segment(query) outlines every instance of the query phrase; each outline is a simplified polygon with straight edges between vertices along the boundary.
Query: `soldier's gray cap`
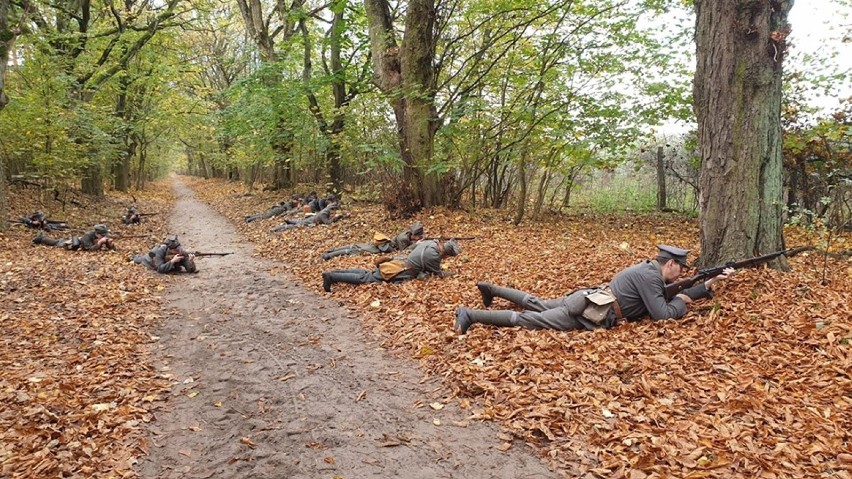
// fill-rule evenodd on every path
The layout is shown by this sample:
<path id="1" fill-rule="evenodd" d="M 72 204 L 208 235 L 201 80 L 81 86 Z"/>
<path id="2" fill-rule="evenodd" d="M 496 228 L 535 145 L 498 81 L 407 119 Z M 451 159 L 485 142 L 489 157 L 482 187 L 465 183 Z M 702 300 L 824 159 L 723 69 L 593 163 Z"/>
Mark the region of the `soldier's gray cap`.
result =
<path id="1" fill-rule="evenodd" d="M 95 233 L 104 236 L 108 236 L 109 232 L 107 225 L 103 224 L 96 224 L 93 229 Z"/>
<path id="2" fill-rule="evenodd" d="M 443 245 L 445 255 L 450 256 L 454 256 L 458 255 L 461 251 L 460 246 L 455 239 L 451 239 L 451 240 L 444 242 Z"/>
<path id="3" fill-rule="evenodd" d="M 660 252 L 659 251 L 658 257 L 668 260 L 668 259 L 672 259 L 684 267 L 688 267 L 687 256 L 690 250 L 687 250 L 673 246 L 660 244 L 662 245 L 656 245 Z"/>
<path id="4" fill-rule="evenodd" d="M 423 225 L 419 222 L 416 222 L 409 227 L 409 230 L 412 235 L 418 236 L 422 236 L 424 233 L 424 229 Z"/>
<path id="5" fill-rule="evenodd" d="M 164 243 L 168 248 L 173 249 L 179 248 L 181 246 L 177 236 L 175 235 L 170 235 L 165 238 Z"/>

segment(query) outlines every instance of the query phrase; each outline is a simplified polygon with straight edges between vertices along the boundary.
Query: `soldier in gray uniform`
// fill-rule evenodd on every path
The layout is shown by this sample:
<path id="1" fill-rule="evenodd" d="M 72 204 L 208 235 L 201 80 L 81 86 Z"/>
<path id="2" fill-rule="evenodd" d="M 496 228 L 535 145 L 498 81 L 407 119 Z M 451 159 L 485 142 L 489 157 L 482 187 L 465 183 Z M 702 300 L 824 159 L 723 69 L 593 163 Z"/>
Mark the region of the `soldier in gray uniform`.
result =
<path id="1" fill-rule="evenodd" d="M 487 324 L 503 327 L 521 326 L 528 329 L 579 330 L 589 330 L 613 327 L 622 319 L 632 322 L 637 321 L 648 315 L 654 320 L 675 319 L 684 316 L 691 300 L 712 296 L 711 284 L 728 277 L 734 271 L 730 269 L 724 273 L 683 291 L 668 301 L 664 295 L 666 284 L 677 280 L 688 267 L 687 260 L 688 250 L 666 245 L 658 245 L 659 252 L 655 260 L 647 260 L 618 272 L 607 287 L 578 289 L 560 298 L 544 300 L 522 291 L 482 282 L 477 283 L 485 307 L 491 306 L 494 297 L 503 298 L 524 308 L 522 312 L 509 310 L 497 311 L 487 311 L 458 308 L 454 330 L 463 335 L 475 323 Z"/>
<path id="2" fill-rule="evenodd" d="M 316 197 L 306 203 L 310 207 L 310 211 L 316 213 L 325 209 L 328 205 L 332 204 L 339 203 L 337 196 L 333 193 L 329 193 L 325 198 Z M 316 196 L 316 193 L 313 194 Z"/>
<path id="3" fill-rule="evenodd" d="M 299 196 L 294 194 L 289 201 L 283 201 L 267 210 L 266 212 L 247 216 L 244 219 L 246 223 L 249 223 L 259 219 L 266 219 L 286 214 L 298 210 L 301 204 L 301 200 Z"/>
<path id="4" fill-rule="evenodd" d="M 420 241 L 412 252 L 404 259 L 396 259 L 378 262 L 377 266 L 374 270 L 360 269 L 334 270 L 322 273 L 323 283 L 323 289 L 327 292 L 331 292 L 331 285 L 335 283 L 363 284 L 383 281 L 388 282 L 400 282 L 413 279 L 424 279 L 430 275 L 442 277 L 450 276 L 454 273 L 442 271 L 441 263 L 444 258 L 458 255 L 462 249 L 454 239 L 444 242 L 436 240 Z"/>
<path id="5" fill-rule="evenodd" d="M 133 257 L 133 261 L 138 264 L 142 264 L 152 270 L 162 274 L 173 273 L 179 273 L 182 269 L 188 273 L 195 273 L 198 271 L 194 261 L 195 257 L 194 255 L 185 251 L 175 235 L 171 235 L 166 237 L 162 244 L 155 247 L 145 255 L 137 255 Z"/>
<path id="6" fill-rule="evenodd" d="M 387 238 L 380 234 L 375 235 L 373 243 L 358 243 L 346 246 L 331 249 L 321 255 L 322 260 L 329 260 L 334 257 L 346 255 L 356 255 L 361 253 L 372 254 L 389 254 L 395 251 L 403 251 L 410 248 L 424 237 L 424 228 L 422 224 L 418 222 L 413 224 L 408 228 L 399 233 L 394 239 Z"/>
<path id="7" fill-rule="evenodd" d="M 338 203 L 332 203 L 327 206 L 320 212 L 299 220 L 285 220 L 285 223 L 274 228 L 270 231 L 277 232 L 302 227 L 312 227 L 321 224 L 331 224 L 349 216 L 347 215 L 336 215 L 335 212 L 338 208 Z"/>
<path id="8" fill-rule="evenodd" d="M 81 249 L 88 251 L 109 250 L 115 250 L 116 248 L 112 239 L 109 235 L 108 227 L 104 224 L 96 224 L 92 230 L 79 237 L 73 237 L 69 239 L 53 239 L 40 234 L 31 241 L 35 244 L 42 244 L 74 251 Z"/>

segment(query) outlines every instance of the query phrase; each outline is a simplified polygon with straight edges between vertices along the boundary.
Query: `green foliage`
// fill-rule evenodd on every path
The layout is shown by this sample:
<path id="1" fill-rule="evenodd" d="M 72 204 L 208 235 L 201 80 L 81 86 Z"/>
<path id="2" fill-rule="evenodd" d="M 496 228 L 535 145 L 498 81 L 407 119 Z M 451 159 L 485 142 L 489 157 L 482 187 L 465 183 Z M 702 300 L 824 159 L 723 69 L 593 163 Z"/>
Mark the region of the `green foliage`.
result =
<path id="1" fill-rule="evenodd" d="M 573 195 L 573 204 L 575 208 L 587 208 L 593 211 L 605 213 L 638 212 L 651 212 L 656 210 L 656 190 L 653 176 L 646 174 L 642 175 L 632 174 L 622 170 L 619 174 L 614 171 L 602 171 L 584 180 Z"/>

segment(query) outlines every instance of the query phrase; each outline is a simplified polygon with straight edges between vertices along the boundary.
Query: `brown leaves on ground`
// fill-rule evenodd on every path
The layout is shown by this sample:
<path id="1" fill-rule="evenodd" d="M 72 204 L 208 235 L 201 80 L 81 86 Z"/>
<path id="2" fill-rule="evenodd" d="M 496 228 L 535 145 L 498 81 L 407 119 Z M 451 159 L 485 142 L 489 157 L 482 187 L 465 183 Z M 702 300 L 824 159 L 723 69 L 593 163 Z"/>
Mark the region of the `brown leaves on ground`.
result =
<path id="1" fill-rule="evenodd" d="M 373 256 L 347 256 L 323 262 L 319 254 L 332 247 L 368 241 L 376 230 L 392 236 L 416 220 L 425 224 L 428 236 L 476 236 L 476 240 L 462 242 L 462 255 L 445 261 L 446 268 L 459 274 L 451 278 L 393 284 L 335 285 L 332 296 L 361 312 L 368 327 L 381 334 L 386 345 L 406 351 L 434 373 L 442 376 L 461 398 L 478 397 L 472 417 L 499 420 L 516 435 L 538 445 L 567 475 L 624 478 L 665 477 L 771 478 L 776 477 L 852 477 L 849 460 L 852 435 L 852 283 L 849 260 L 828 259 L 828 286 L 821 286 L 823 257 L 807 252 L 791 259 L 792 273 L 764 269 L 740 271 L 732 280 L 718 284 L 716 299 L 696 302 L 683 320 L 656 322 L 648 320 L 605 331 L 587 332 L 532 331 L 474 326 L 464 339 L 450 332 L 457 306 L 482 307 L 475 281 L 485 281 L 515 287 L 549 299 L 579 287 L 604 283 L 622 268 L 656 254 L 655 244 L 668 243 L 698 250 L 697 222 L 676 216 L 556 216 L 514 227 L 509 222 L 511 212 L 487 210 L 473 214 L 442 210 L 427 211 L 407 222 L 387 220 L 378 206 L 346 205 L 353 218 L 333 225 L 269 233 L 281 218 L 242 223 L 243 216 L 265 210 L 285 196 L 268 193 L 245 196 L 240 185 L 216 181 L 193 181 L 200 195 L 241 226 L 261 255 L 281 260 L 307 287 L 321 292 L 321 270 L 357 267 L 372 269 Z M 788 230 L 787 244 L 797 246 L 814 242 L 804 231 Z M 849 236 L 835 242 L 839 249 L 848 248 Z M 510 306 L 499 299 L 491 309 Z"/>
<path id="2" fill-rule="evenodd" d="M 160 316 L 158 293 L 163 287 L 156 275 L 140 274 L 140 266 L 129 263 L 130 253 L 147 251 L 153 241 L 143 238 L 115 239 L 119 252 L 76 252 L 30 243 L 38 231 L 15 226 L 6 234 L 0 234 L 0 289 L 3 295 L 0 316 L 0 477 L 16 478 L 47 477 L 124 477 L 132 474 L 134 458 L 147 452 L 148 443 L 142 436 L 142 423 L 149 421 L 160 396 L 167 384 L 152 368 L 147 348 L 154 339 L 149 332 Z M 33 189 L 10 189 L 11 219 L 39 209 L 86 231 L 97 223 L 108 223 L 112 232 L 127 235 L 151 234 L 153 238 L 162 238 L 168 207 L 174 201 L 163 185 L 151 193 L 139 193 L 141 212 L 161 211 L 162 215 L 147 217 L 144 224 L 132 227 L 122 226 L 120 218 L 132 200 L 114 194 L 102 200 L 86 198 L 82 208 L 68 205 L 64 212 L 49 194 Z M 47 235 L 58 239 L 83 233 L 54 231 Z"/>

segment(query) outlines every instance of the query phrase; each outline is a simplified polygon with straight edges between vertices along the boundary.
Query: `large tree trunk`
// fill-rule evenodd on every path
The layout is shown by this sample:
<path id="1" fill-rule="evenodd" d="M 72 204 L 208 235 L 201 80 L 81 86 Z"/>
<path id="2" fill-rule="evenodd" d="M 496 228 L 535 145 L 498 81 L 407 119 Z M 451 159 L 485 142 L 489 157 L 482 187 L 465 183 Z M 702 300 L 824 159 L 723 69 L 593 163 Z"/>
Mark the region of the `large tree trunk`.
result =
<path id="1" fill-rule="evenodd" d="M 435 133 L 437 129 L 437 114 L 434 103 L 435 75 L 434 59 L 435 51 L 435 26 L 436 14 L 434 0 L 411 0 L 408 4 L 402 45 L 397 48 L 389 7 L 386 0 L 364 0 L 368 20 L 374 69 L 374 82 L 390 100 L 396 117 L 400 146 L 400 151 L 404 166 L 403 178 L 423 207 L 443 204 L 444 198 L 440 174 L 428 172 L 432 162 Z"/>
<path id="2" fill-rule="evenodd" d="M 432 164 L 436 127 L 437 113 L 434 102 L 435 74 L 434 60 L 435 52 L 435 29 L 436 13 L 434 0 L 409 0 L 405 23 L 405 32 L 401 47 L 400 62 L 402 78 L 402 88 L 406 95 L 407 108 L 405 114 L 407 143 L 410 150 L 419 181 L 413 185 L 416 196 L 424 207 L 443 204 L 444 200 L 440 175 L 428 171 Z"/>
<path id="3" fill-rule="evenodd" d="M 786 18 L 793 0 L 780 2 L 760 0 L 695 0 L 697 67 L 694 85 L 694 93 L 701 161 L 700 188 L 700 228 L 701 250 L 700 265 L 718 264 L 731 259 L 766 253 L 783 248 L 781 127 L 780 114 L 782 66 L 786 35 L 789 30 Z M 774 266 L 787 267 L 783 258 Z"/>
<path id="4" fill-rule="evenodd" d="M 4 0 L 0 0 L 0 115 L 8 102 L 8 98 L 5 93 L 5 78 L 8 65 L 8 56 L 10 51 L 13 47 L 15 36 L 9 27 L 8 22 L 11 7 L 10 2 Z M 3 157 L 0 155 L 0 231 L 6 231 L 8 227 L 8 209 L 6 193 L 7 189 L 5 174 L 5 166 Z"/>

